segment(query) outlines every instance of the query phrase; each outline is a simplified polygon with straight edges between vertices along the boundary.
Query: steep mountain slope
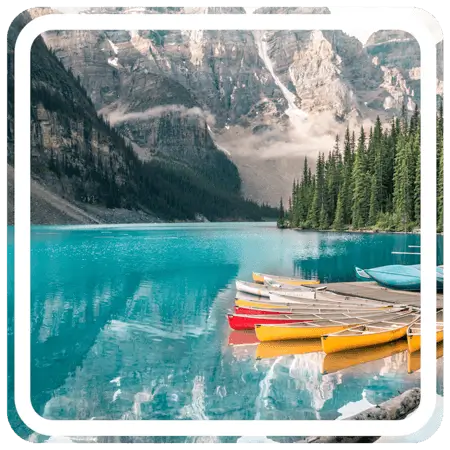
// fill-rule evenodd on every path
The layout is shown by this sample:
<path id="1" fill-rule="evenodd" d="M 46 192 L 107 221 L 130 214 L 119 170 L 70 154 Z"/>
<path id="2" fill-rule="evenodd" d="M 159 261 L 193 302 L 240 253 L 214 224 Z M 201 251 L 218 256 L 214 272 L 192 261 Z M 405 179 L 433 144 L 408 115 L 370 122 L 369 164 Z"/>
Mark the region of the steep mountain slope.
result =
<path id="1" fill-rule="evenodd" d="M 240 195 L 240 179 L 236 168 L 226 155 L 215 147 L 204 121 L 191 120 L 189 114 L 172 111 L 158 123 L 158 134 L 175 138 L 182 136 L 183 150 L 190 157 L 183 159 L 180 155 L 171 153 L 175 145 L 169 146 L 165 155 L 155 152 L 148 162 L 141 162 L 133 149 L 114 128 L 99 117 L 93 104 L 80 83 L 47 48 L 40 37 L 34 43 L 31 54 L 31 82 L 32 108 L 31 112 L 32 174 L 36 182 L 42 185 L 39 198 L 46 197 L 47 203 L 55 203 L 51 196 L 55 194 L 69 202 L 76 202 L 77 206 L 100 215 L 100 221 L 108 221 L 109 213 L 104 207 L 143 211 L 141 220 L 152 220 L 155 214 L 164 219 L 194 219 L 198 214 L 214 220 L 243 218 L 256 219 L 261 218 L 261 211 L 257 205 L 243 201 Z M 15 20 L 8 35 L 9 98 L 8 109 L 8 161 L 12 166 L 14 162 L 13 143 L 13 70 L 14 42 L 20 30 L 31 18 L 25 13 Z M 184 95 L 188 106 L 195 109 L 196 104 L 188 92 L 177 83 L 166 78 L 148 77 L 161 93 L 158 105 L 167 97 Z M 32 219 L 35 223 L 40 212 L 32 209 Z M 171 121 L 172 114 L 177 116 Z M 43 196 L 42 191 L 50 194 Z"/>
<path id="2" fill-rule="evenodd" d="M 378 31 L 370 36 L 365 45 L 366 50 L 373 58 L 373 63 L 381 68 L 384 74 L 384 84 L 385 90 L 393 94 L 385 98 L 384 105 L 394 105 L 397 107 L 404 102 L 408 104 L 410 108 L 416 103 L 420 104 L 420 46 L 414 37 L 408 33 L 401 31 Z M 443 40 L 437 46 L 437 94 L 443 96 Z"/>
<path id="3" fill-rule="evenodd" d="M 402 31 L 380 31 L 370 36 L 364 47 L 373 58 L 372 60 L 375 65 L 380 67 L 384 75 L 384 80 L 383 85 L 390 95 L 386 96 L 382 103 L 385 108 L 394 107 L 398 109 L 404 103 L 408 103 L 408 109 L 412 109 L 414 104 L 420 102 L 420 48 L 418 43 L 412 35 Z"/>
<path id="4" fill-rule="evenodd" d="M 71 67 L 82 83 L 97 109 L 128 138 L 142 159 L 168 155 L 192 167 L 198 165 L 194 152 L 185 152 L 185 145 L 197 147 L 195 133 L 190 127 L 207 122 L 211 138 L 238 166 L 244 193 L 250 198 L 267 201 L 274 205 L 287 194 L 286 181 L 297 177 L 305 154 L 314 158 L 319 151 L 327 152 L 332 148 L 335 133 L 341 133 L 348 122 L 353 127 L 371 123 L 378 114 L 385 119 L 398 114 L 404 103 L 413 111 L 418 93 L 412 79 L 406 83 L 403 74 L 395 64 L 380 64 L 375 47 L 365 47 L 356 39 L 340 31 L 280 31 L 276 32 L 140 30 L 134 31 L 81 32 L 77 31 L 45 33 L 45 40 L 67 67 Z M 84 13 L 136 14 L 161 12 L 175 14 L 203 13 L 244 14 L 244 8 L 94 8 Z M 293 13 L 328 13 L 328 8 L 261 8 L 254 12 L 258 14 Z M 175 84 L 164 93 L 160 87 L 170 82 Z M 380 47 L 384 59 L 389 59 L 389 51 Z M 408 51 L 414 56 L 416 51 L 413 44 Z M 385 39 L 380 35 L 377 45 Z"/>

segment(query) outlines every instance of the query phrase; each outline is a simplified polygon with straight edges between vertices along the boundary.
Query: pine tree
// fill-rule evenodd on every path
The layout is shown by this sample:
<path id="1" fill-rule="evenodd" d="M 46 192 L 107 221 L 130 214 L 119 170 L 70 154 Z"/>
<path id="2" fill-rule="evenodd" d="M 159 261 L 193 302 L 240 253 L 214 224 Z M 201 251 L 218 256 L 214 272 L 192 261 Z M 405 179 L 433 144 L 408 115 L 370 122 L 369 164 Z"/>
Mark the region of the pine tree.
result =
<path id="1" fill-rule="evenodd" d="M 375 225 L 378 217 L 379 211 L 378 205 L 377 184 L 377 178 L 374 173 L 371 178 L 370 201 L 369 208 L 368 225 L 371 226 Z"/>
<path id="2" fill-rule="evenodd" d="M 373 128 L 371 127 L 369 131 L 369 137 L 367 142 L 366 159 L 366 168 L 368 172 L 371 175 L 373 171 L 375 158 L 374 139 Z"/>
<path id="3" fill-rule="evenodd" d="M 291 196 L 289 199 L 289 217 L 290 223 L 292 227 L 297 227 L 299 222 L 298 215 L 298 209 L 297 205 L 298 199 L 298 193 L 297 182 L 295 179 L 293 183 Z"/>
<path id="4" fill-rule="evenodd" d="M 288 202 L 288 209 L 286 215 L 287 220 L 292 223 L 292 199 L 293 198 L 289 197 Z"/>
<path id="5" fill-rule="evenodd" d="M 282 227 L 284 226 L 285 214 L 283 202 L 282 196 L 280 199 L 279 210 L 278 226 Z"/>
<path id="6" fill-rule="evenodd" d="M 411 141 L 410 137 L 405 133 L 400 136 L 397 143 L 397 152 L 395 164 L 394 181 L 394 212 L 397 222 L 397 227 L 399 231 L 406 231 L 413 219 L 414 201 L 414 185 L 416 170 L 415 162 L 413 155 Z"/>
<path id="7" fill-rule="evenodd" d="M 324 230 L 328 229 L 330 225 L 329 220 L 328 212 L 326 209 L 325 203 L 324 205 L 323 203 L 320 210 L 319 219 L 319 228 L 323 230 Z"/>
<path id="8" fill-rule="evenodd" d="M 333 229 L 337 230 L 341 230 L 344 229 L 345 225 L 345 217 L 344 202 L 343 197 L 344 199 L 345 195 L 342 190 L 339 194 L 337 204 L 335 218 L 333 224 Z"/>
<path id="9" fill-rule="evenodd" d="M 410 126 L 409 131 L 411 135 L 414 135 L 420 125 L 420 117 L 418 105 L 416 103 L 415 108 L 415 109 L 410 121 Z"/>
<path id="10" fill-rule="evenodd" d="M 343 212 L 343 221 L 346 225 L 351 223 L 351 218 L 353 186 L 353 180 L 352 176 L 353 168 L 353 158 L 352 142 L 350 138 L 350 132 L 349 127 L 347 127 L 344 140 L 344 153 L 342 175 L 342 196 L 341 200 Z"/>
<path id="11" fill-rule="evenodd" d="M 308 166 L 308 161 L 306 155 L 304 160 L 302 180 L 300 184 L 297 189 L 297 202 L 296 206 L 298 217 L 298 226 L 302 225 L 302 226 L 306 223 L 311 200 L 311 174 L 310 170 Z"/>
<path id="12" fill-rule="evenodd" d="M 444 222 L 444 161 L 443 138 L 443 101 L 441 101 L 439 108 L 437 120 L 437 232 L 443 232 Z"/>
<path id="13" fill-rule="evenodd" d="M 370 172 L 372 173 L 371 182 L 371 195 L 370 204 L 372 217 L 369 212 L 369 224 L 373 226 L 376 222 L 376 219 L 379 213 L 385 210 L 386 202 L 385 167 L 386 161 L 382 125 L 378 115 L 376 122 L 372 138 L 372 146 L 373 158 L 371 162 L 371 167 Z"/>
<path id="14" fill-rule="evenodd" d="M 420 157 L 418 157 L 416 161 L 415 185 L 414 202 L 414 210 L 415 220 L 416 224 L 420 227 L 421 201 L 421 170 Z M 417 135 L 416 138 L 417 140 Z"/>
<path id="15" fill-rule="evenodd" d="M 406 134 L 408 133 L 408 114 L 405 103 L 403 103 L 401 110 L 400 126 L 403 133 Z"/>
<path id="16" fill-rule="evenodd" d="M 355 131 L 353 131 L 352 134 L 351 142 L 350 144 L 351 150 L 353 157 L 355 156 L 356 146 L 356 138 Z"/>
<path id="17" fill-rule="evenodd" d="M 399 130 L 397 126 L 398 122 L 398 119 L 393 119 L 391 123 L 390 131 L 386 133 L 384 140 L 385 155 L 384 176 L 384 182 L 386 191 L 385 194 L 385 211 L 392 214 L 393 203 L 394 181 L 394 172 L 397 141 L 397 137 Z"/>
<path id="18" fill-rule="evenodd" d="M 365 133 L 363 128 L 361 128 L 360 136 L 358 142 L 358 148 L 356 152 L 355 161 L 353 169 L 353 176 L 354 186 L 352 202 L 353 217 L 352 218 L 352 224 L 354 228 L 361 228 L 365 226 L 368 217 L 369 201 L 368 194 L 370 186 L 370 182 L 367 178 L 365 158 L 366 157 L 365 140 Z"/>
<path id="19" fill-rule="evenodd" d="M 316 167 L 316 171 L 314 187 L 312 199 L 308 214 L 308 221 L 309 225 L 313 228 L 317 228 L 320 224 L 320 217 L 321 211 L 324 201 L 324 187 L 325 182 L 324 175 L 324 154 L 319 154 Z"/>
<path id="20" fill-rule="evenodd" d="M 320 197 L 317 188 L 317 184 L 314 178 L 312 186 L 312 198 L 309 209 L 307 217 L 307 221 L 308 227 L 313 228 L 317 228 L 319 225 L 320 203 Z"/>
<path id="21" fill-rule="evenodd" d="M 329 153 L 325 167 L 325 171 L 324 178 L 325 176 L 323 199 L 323 204 L 327 218 L 334 218 L 338 194 L 340 186 L 337 164 L 338 160 L 337 155 L 339 152 L 339 139 L 337 136 L 335 147 L 333 151 Z"/>

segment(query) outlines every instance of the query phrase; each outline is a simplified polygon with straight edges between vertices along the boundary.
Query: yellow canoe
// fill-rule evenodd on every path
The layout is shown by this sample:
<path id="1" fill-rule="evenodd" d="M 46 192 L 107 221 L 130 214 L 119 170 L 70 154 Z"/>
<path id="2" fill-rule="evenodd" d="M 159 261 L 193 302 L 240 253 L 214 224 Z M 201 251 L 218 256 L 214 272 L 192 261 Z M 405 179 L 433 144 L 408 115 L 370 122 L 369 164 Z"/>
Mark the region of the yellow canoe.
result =
<path id="1" fill-rule="evenodd" d="M 311 285 L 320 284 L 320 280 L 308 280 L 292 277 L 287 277 L 272 275 L 253 272 L 252 274 L 253 280 L 257 283 L 263 284 L 266 278 L 270 279 L 281 284 L 292 285 L 292 286 Z"/>
<path id="2" fill-rule="evenodd" d="M 327 354 L 324 359 L 322 369 L 322 374 L 327 374 L 332 373 L 349 368 L 353 366 L 358 365 L 385 358 L 407 350 L 408 346 L 406 340 L 397 340 L 397 341 L 389 343 L 361 349 L 353 349 L 337 353 Z"/>
<path id="3" fill-rule="evenodd" d="M 411 310 L 408 312 L 394 313 L 387 316 L 385 319 L 381 318 L 368 323 L 361 323 L 355 326 L 349 327 L 344 330 L 332 333 L 325 333 L 322 336 L 322 349 L 327 354 L 345 351 L 351 349 L 367 347 L 391 342 L 401 338 L 405 337 L 409 326 L 418 319 L 419 315 Z"/>
<path id="4" fill-rule="evenodd" d="M 383 320 L 400 315 L 405 315 L 407 312 L 396 313 L 385 310 L 372 312 L 374 314 L 364 314 L 364 317 L 352 317 L 345 319 L 320 319 L 307 322 L 278 325 L 274 324 L 256 325 L 255 330 L 257 338 L 262 342 L 268 341 L 306 339 L 313 339 L 320 338 L 325 335 L 339 332 L 358 325 Z"/>
<path id="5" fill-rule="evenodd" d="M 410 353 L 420 350 L 421 346 L 421 323 L 420 319 L 409 326 L 407 333 L 408 349 Z M 443 311 L 442 309 L 437 312 L 436 319 L 436 343 L 443 341 Z"/>
<path id="6" fill-rule="evenodd" d="M 279 341 L 261 342 L 256 349 L 256 359 L 273 358 L 286 355 L 295 355 L 318 352 L 321 352 L 321 342 L 319 338 L 314 340 L 306 340 L 284 341 Z"/>
<path id="7" fill-rule="evenodd" d="M 421 351 L 417 351 L 412 353 L 408 352 L 407 353 L 407 367 L 408 373 L 412 373 L 415 372 L 421 368 Z M 443 352 L 444 344 L 442 341 L 437 344 L 436 349 L 436 360 L 440 359 L 443 355 Z"/>

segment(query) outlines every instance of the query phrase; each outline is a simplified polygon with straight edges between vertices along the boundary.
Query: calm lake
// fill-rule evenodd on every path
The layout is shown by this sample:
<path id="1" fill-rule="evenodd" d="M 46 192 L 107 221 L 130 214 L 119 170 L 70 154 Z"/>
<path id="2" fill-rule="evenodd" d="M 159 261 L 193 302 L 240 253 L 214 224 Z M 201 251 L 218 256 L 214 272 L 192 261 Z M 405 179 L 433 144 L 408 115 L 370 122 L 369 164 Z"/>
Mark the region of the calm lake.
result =
<path id="1" fill-rule="evenodd" d="M 278 230 L 273 223 L 197 224 L 98 226 L 32 226 L 31 291 L 32 402 L 37 412 L 48 419 L 217 419 L 334 419 L 344 417 L 420 384 L 420 371 L 408 375 L 408 354 L 402 349 L 390 356 L 323 374 L 325 356 L 319 352 L 296 355 L 275 355 L 256 360 L 257 345 L 229 346 L 229 340 L 241 343 L 239 336 L 231 336 L 225 315 L 233 306 L 236 279 L 251 280 L 252 271 L 317 278 L 324 282 L 355 280 L 354 265 L 364 268 L 389 264 L 418 264 L 419 256 L 391 255 L 391 251 L 421 251 L 407 246 L 420 244 L 420 236 L 397 234 L 363 234 Z M 13 332 L 13 229 L 9 227 L 8 268 L 9 341 L 11 345 Z M 16 416 L 12 400 L 9 406 L 10 420 L 15 428 L 25 430 Z M 438 236 L 438 263 L 442 263 L 442 239 Z M 12 369 L 10 365 L 9 375 L 10 401 L 12 393 Z M 442 373 L 439 369 L 438 390 L 442 390 Z"/>

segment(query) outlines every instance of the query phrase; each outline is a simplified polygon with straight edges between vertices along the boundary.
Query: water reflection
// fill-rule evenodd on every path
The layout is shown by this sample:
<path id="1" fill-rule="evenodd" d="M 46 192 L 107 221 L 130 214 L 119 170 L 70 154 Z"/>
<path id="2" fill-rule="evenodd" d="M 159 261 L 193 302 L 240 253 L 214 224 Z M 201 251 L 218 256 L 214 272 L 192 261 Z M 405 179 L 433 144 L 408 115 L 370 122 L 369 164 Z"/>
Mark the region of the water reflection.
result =
<path id="1" fill-rule="evenodd" d="M 381 356 L 375 361 L 356 366 L 336 367 L 325 375 L 326 356 L 312 348 L 286 348 L 286 344 L 270 348 L 255 344 L 250 335 L 230 335 L 225 315 L 233 303 L 235 278 L 250 279 L 252 270 L 291 275 L 299 268 L 302 276 L 318 276 L 332 282 L 347 277 L 359 257 L 381 251 L 385 257 L 404 243 L 395 236 L 346 235 L 323 233 L 299 233 L 287 230 L 281 231 L 268 224 L 225 226 L 192 226 L 79 228 L 37 227 L 32 234 L 32 401 L 37 411 L 48 419 L 237 419 L 317 419 L 338 418 L 342 407 L 363 398 L 370 402 L 386 399 L 411 386 L 419 384 L 419 372 L 408 374 L 408 361 L 402 352 Z M 9 350 L 12 343 L 13 272 L 8 271 L 8 316 Z M 11 399 L 13 374 L 10 369 L 8 379 L 10 420 L 17 421 Z M 13 245 L 11 241 L 8 246 L 8 267 L 12 269 Z M 11 368 L 12 354 L 10 350 L 8 363 Z"/>
<path id="2" fill-rule="evenodd" d="M 293 273 L 300 277 L 318 277 L 322 282 L 351 281 L 356 280 L 354 266 L 367 268 L 393 264 L 420 264 L 420 256 L 414 255 L 393 255 L 392 251 L 411 252 L 410 245 L 420 245 L 420 236 L 411 234 L 379 234 L 341 233 L 329 232 L 319 233 L 303 231 L 298 233 L 302 236 L 298 239 L 305 239 L 310 236 L 311 246 L 308 256 L 294 258 L 293 265 Z M 437 235 L 437 264 L 443 264 L 443 236 Z"/>

